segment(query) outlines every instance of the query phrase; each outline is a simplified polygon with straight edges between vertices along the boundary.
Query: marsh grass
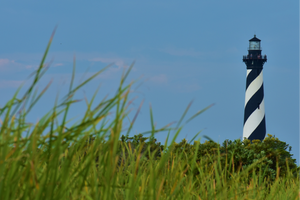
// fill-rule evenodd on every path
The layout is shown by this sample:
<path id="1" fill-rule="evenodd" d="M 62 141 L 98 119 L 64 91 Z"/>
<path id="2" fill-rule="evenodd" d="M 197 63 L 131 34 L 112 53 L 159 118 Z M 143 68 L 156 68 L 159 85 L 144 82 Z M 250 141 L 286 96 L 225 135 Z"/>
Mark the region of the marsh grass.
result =
<path id="1" fill-rule="evenodd" d="M 39 67 L 34 76 L 32 84 L 22 97 L 18 99 L 19 89 L 15 94 L 0 110 L 1 121 L 0 134 L 0 200 L 23 199 L 38 200 L 54 199 L 85 199 L 89 200 L 100 199 L 156 199 L 258 199 L 299 199 L 299 179 L 293 177 L 289 171 L 285 177 L 277 177 L 275 181 L 271 183 L 261 170 L 257 175 L 251 171 L 262 159 L 245 170 L 235 171 L 230 157 L 226 161 L 225 166 L 220 164 L 220 156 L 197 160 L 196 154 L 186 155 L 184 151 L 174 153 L 173 149 L 177 138 L 183 127 L 182 123 L 189 108 L 188 106 L 182 117 L 174 128 L 168 125 L 159 129 L 155 127 L 151 108 L 150 107 L 151 125 L 152 129 L 148 132 L 153 140 L 155 134 L 162 131 L 168 131 L 167 139 L 165 143 L 166 149 L 162 150 L 160 158 L 154 157 L 155 153 L 147 149 L 149 157 L 141 153 L 143 147 L 139 146 L 133 149 L 131 145 L 126 143 L 120 144 L 120 133 L 129 134 L 139 110 L 129 126 L 125 127 L 123 122 L 129 113 L 128 108 L 130 104 L 129 95 L 132 84 L 123 85 L 132 66 L 123 74 L 115 96 L 104 99 L 98 103 L 93 102 L 98 91 L 90 101 L 86 101 L 87 108 L 81 120 L 71 126 L 68 120 L 68 113 L 72 106 L 77 100 L 73 98 L 77 91 L 107 68 L 96 73 L 78 86 L 74 86 L 75 64 L 68 94 L 60 101 L 54 102 L 53 107 L 35 124 L 31 124 L 26 121 L 28 114 L 45 92 L 49 85 L 39 94 L 35 88 L 48 68 L 45 61 L 54 33 L 49 42 Z M 209 107 L 207 107 L 186 121 L 190 121 Z M 174 132 L 174 137 L 170 138 L 170 131 Z M 109 120 L 108 116 L 114 116 L 114 120 Z M 197 175 L 189 172 L 198 171 Z"/>

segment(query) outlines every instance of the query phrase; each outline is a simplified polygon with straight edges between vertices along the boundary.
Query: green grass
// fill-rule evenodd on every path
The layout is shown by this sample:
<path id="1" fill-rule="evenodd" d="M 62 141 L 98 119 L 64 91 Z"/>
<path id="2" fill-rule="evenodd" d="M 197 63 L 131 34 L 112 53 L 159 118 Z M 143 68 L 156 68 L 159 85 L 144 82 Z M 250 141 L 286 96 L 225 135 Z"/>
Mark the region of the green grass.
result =
<path id="1" fill-rule="evenodd" d="M 73 98 L 76 92 L 105 69 L 101 70 L 78 86 L 73 85 L 75 66 L 68 94 L 61 101 L 57 100 L 45 115 L 34 125 L 26 121 L 29 112 L 45 92 L 47 87 L 39 94 L 35 88 L 47 69 L 45 61 L 53 36 L 52 35 L 41 63 L 36 73 L 32 84 L 22 97 L 18 98 L 19 89 L 6 105 L 0 109 L 1 124 L 0 131 L 0 200 L 24 199 L 37 200 L 56 199 L 126 199 L 130 200 L 137 199 L 209 199 L 273 199 L 288 200 L 299 199 L 299 179 L 288 173 L 285 177 L 277 177 L 273 183 L 260 174 L 252 174 L 251 170 L 256 164 L 249 167 L 245 170 L 234 172 L 230 157 L 225 165 L 221 165 L 220 160 L 213 158 L 196 160 L 196 154 L 187 155 L 183 152 L 174 153 L 175 141 L 183 126 L 181 124 L 189 107 L 174 128 L 167 126 L 160 129 L 155 129 L 151 107 L 150 112 L 152 128 L 149 132 L 153 138 L 155 134 L 161 131 L 175 131 L 174 137 L 165 142 L 169 147 L 161 153 L 161 157 L 157 159 L 153 152 L 148 159 L 140 152 L 141 148 L 136 148 L 130 152 L 131 146 L 126 144 L 120 144 L 120 135 L 130 133 L 135 117 L 129 126 L 124 127 L 123 121 L 128 118 L 130 101 L 129 97 L 131 85 L 123 85 L 131 67 L 123 75 L 115 96 L 103 100 L 99 103 L 90 102 L 86 101 L 87 108 L 82 118 L 72 125 L 67 120 L 69 111 L 77 100 Z M 129 152 L 125 158 L 120 151 L 120 146 L 122 152 Z M 199 174 L 188 173 L 197 169 Z M 114 120 L 108 120 L 108 116 L 114 116 Z M 92 137 L 96 138 L 91 142 L 86 143 Z M 202 113 L 198 112 L 192 118 Z"/>

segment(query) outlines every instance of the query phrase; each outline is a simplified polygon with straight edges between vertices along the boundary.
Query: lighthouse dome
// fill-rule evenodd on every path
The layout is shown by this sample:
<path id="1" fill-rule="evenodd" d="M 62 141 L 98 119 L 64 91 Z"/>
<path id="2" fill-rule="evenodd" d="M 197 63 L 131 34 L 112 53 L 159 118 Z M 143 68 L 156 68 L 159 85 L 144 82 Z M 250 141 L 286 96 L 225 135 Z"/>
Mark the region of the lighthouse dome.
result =
<path id="1" fill-rule="evenodd" d="M 256 37 L 256 35 L 254 35 L 254 37 L 248 41 L 256 41 L 260 42 L 261 40 Z"/>

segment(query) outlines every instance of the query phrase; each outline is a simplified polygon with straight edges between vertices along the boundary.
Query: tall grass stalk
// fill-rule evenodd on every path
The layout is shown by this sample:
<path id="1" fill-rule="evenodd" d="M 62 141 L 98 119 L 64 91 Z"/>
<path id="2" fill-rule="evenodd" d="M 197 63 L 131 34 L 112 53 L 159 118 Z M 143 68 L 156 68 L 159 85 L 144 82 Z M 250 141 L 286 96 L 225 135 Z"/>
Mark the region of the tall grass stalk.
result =
<path id="1" fill-rule="evenodd" d="M 221 165 L 220 156 L 203 159 L 198 159 L 196 153 L 192 155 L 186 155 L 184 151 L 173 153 L 175 142 L 183 127 L 181 123 L 184 119 L 190 105 L 187 108 L 179 122 L 174 128 L 167 126 L 157 129 L 154 124 L 152 111 L 150 107 L 151 123 L 150 139 L 154 139 L 155 134 L 162 131 L 169 131 L 165 145 L 166 149 L 162 151 L 159 159 L 151 152 L 149 157 L 142 153 L 142 146 L 134 148 L 128 143 L 120 143 L 121 132 L 129 134 L 140 108 L 129 126 L 125 128 L 123 121 L 128 118 L 129 95 L 132 84 L 124 85 L 132 66 L 122 76 L 118 89 L 113 97 L 104 99 L 94 106 L 94 101 L 97 91 L 90 102 L 86 100 L 87 109 L 79 122 L 72 124 L 67 120 L 69 111 L 77 101 L 74 97 L 75 93 L 86 84 L 106 69 L 99 71 L 79 85 L 74 87 L 75 67 L 75 60 L 69 91 L 60 103 L 56 101 L 51 109 L 35 124 L 31 124 L 26 121 L 29 112 L 36 104 L 46 91 L 49 85 L 41 92 L 37 93 L 36 86 L 48 68 L 45 61 L 54 33 L 53 33 L 39 67 L 35 74 L 33 82 L 22 98 L 18 98 L 20 88 L 15 94 L 0 110 L 1 123 L 0 132 L 0 200 L 25 199 L 35 200 L 80 199 L 150 199 L 154 200 L 161 199 L 280 199 L 299 199 L 299 179 L 288 174 L 283 178 L 279 178 L 273 183 L 263 176 L 264 172 L 252 175 L 251 170 L 255 164 L 242 171 L 235 172 L 231 157 L 226 160 L 225 166 Z M 189 118 L 187 122 L 202 113 L 208 107 Z M 170 138 L 170 131 L 174 131 L 174 137 Z M 114 116 L 114 120 L 109 120 L 108 116 Z M 196 175 L 192 171 L 199 171 Z M 194 142 L 199 145 L 199 140 Z"/>

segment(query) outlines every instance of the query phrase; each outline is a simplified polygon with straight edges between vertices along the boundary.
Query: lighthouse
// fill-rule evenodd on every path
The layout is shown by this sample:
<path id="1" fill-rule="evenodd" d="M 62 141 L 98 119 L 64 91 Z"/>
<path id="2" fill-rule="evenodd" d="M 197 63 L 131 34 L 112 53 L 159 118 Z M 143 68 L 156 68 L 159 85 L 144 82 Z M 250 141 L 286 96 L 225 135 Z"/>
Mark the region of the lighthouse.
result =
<path id="1" fill-rule="evenodd" d="M 247 69 L 246 88 L 245 97 L 244 118 L 243 135 L 243 139 L 246 138 L 250 140 L 258 139 L 262 141 L 265 138 L 266 134 L 265 110 L 264 101 L 263 73 L 263 66 L 266 61 L 267 63 L 267 56 L 260 53 L 262 52 L 261 45 L 261 40 L 255 36 L 251 39 L 249 41 L 248 55 L 243 56 L 243 61 L 246 65 Z"/>

